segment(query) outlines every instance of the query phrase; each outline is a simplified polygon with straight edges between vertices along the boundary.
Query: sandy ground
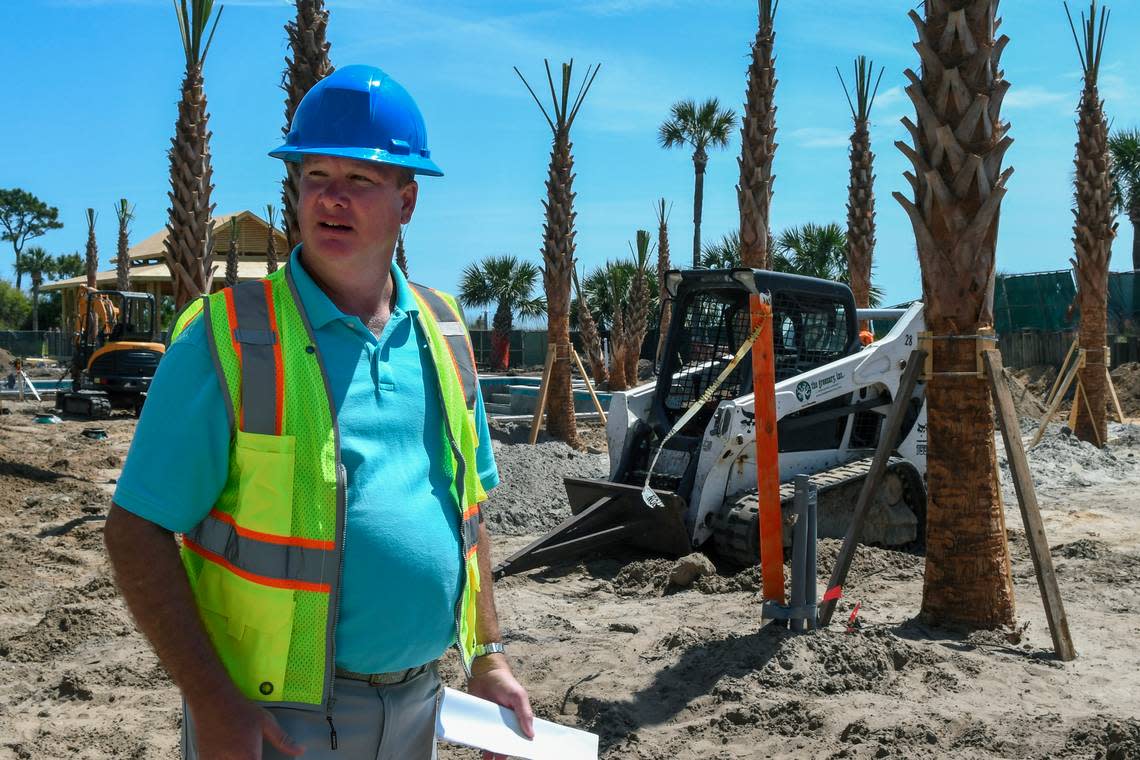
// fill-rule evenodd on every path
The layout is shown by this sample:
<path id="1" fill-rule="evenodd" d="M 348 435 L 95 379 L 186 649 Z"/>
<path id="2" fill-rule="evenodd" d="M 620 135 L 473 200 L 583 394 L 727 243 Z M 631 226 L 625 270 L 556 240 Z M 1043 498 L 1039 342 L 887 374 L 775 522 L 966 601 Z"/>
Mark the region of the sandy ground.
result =
<path id="1" fill-rule="evenodd" d="M 604 758 L 754 758 L 763 757 L 1140 758 L 1140 514 L 1140 427 L 1113 425 L 1110 447 L 1099 452 L 1054 428 L 1031 457 L 1053 556 L 1079 657 L 1066 665 L 1055 660 L 1013 491 L 1005 493 L 1020 626 L 1014 631 L 968 635 L 925 627 L 913 620 L 921 598 L 923 557 L 878 549 L 860 549 L 833 628 L 800 635 L 760 624 L 756 569 L 705 574 L 685 589 L 668 583 L 675 562 L 630 554 L 537 571 L 504 580 L 495 587 L 506 640 L 538 715 L 598 732 Z M 135 423 L 129 416 L 98 423 L 36 424 L 31 404 L 0 418 L 0 758 L 177 758 L 178 696 L 116 595 L 100 540 L 104 516 Z M 560 475 L 604 476 L 604 436 L 596 429 L 585 438 L 592 451 L 574 452 L 559 443 L 520 444 L 518 429 L 503 428 L 493 443 L 506 484 L 492 495 L 487 517 L 497 530 L 496 551 L 502 557 L 567 513 Z M 838 550 L 838 542 L 823 541 L 818 572 L 826 579 Z M 442 747 L 444 760 L 477 757 L 471 750 Z M 855 601 L 863 604 L 855 627 L 843 626 Z M 96 424 L 109 434 L 99 441 L 80 434 Z M 453 683 L 459 676 L 453 657 L 444 668 Z"/>

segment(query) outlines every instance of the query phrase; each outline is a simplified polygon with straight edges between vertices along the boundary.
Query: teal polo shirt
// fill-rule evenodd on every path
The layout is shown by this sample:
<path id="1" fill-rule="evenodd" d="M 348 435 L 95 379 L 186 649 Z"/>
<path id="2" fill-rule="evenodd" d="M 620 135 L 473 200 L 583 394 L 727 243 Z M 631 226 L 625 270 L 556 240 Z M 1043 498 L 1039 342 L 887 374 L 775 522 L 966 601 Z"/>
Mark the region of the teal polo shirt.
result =
<path id="1" fill-rule="evenodd" d="M 392 268 L 397 304 L 380 337 L 374 336 L 360 319 L 343 313 L 304 270 L 299 246 L 289 258 L 298 295 L 309 317 L 328 376 L 341 442 L 341 458 L 347 472 L 347 518 L 339 616 L 336 634 L 336 665 L 359 673 L 388 672 L 416 666 L 439 657 L 457 636 L 455 610 L 461 583 L 459 516 L 440 456 L 446 444 L 436 378 L 426 338 L 416 319 L 419 306 L 398 267 Z M 168 350 L 156 373 L 113 499 L 120 507 L 175 532 L 187 532 L 210 511 L 228 477 L 230 432 L 220 385 L 210 356 L 204 322 L 197 319 Z M 476 401 L 477 471 L 486 491 L 499 483 L 481 394 Z"/>

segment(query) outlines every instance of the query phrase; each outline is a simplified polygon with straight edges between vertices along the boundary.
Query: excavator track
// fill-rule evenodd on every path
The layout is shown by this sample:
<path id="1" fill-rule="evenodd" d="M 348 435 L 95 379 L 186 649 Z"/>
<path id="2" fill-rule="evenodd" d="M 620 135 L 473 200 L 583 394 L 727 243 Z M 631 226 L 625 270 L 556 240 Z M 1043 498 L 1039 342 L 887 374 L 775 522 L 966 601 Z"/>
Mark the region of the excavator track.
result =
<path id="1" fill-rule="evenodd" d="M 871 502 L 860 539 L 861 543 L 911 549 L 923 545 L 926 507 L 926 490 L 920 473 L 908 460 L 893 457 L 888 463 Z M 862 486 L 873 461 L 869 458 L 830 469 L 811 476 L 809 480 L 819 488 L 817 507 L 819 538 L 844 538 Z M 713 543 L 719 555 L 727 561 L 744 566 L 759 562 L 758 495 L 754 490 L 728 498 L 713 523 Z M 794 497 L 794 483 L 781 483 L 780 490 L 784 545 L 791 545 L 791 529 L 794 521 L 791 510 Z"/>

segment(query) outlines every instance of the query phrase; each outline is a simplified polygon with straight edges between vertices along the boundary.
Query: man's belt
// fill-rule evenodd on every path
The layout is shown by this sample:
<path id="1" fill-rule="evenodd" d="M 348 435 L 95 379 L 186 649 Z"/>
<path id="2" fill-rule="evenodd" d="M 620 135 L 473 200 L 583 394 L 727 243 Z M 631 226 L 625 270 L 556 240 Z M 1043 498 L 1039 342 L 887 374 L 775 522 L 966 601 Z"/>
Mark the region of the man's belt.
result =
<path id="1" fill-rule="evenodd" d="M 373 686 L 402 684 L 425 672 L 434 665 L 436 661 L 432 661 L 423 665 L 393 672 L 369 674 L 350 671 L 337 667 L 335 671 L 335 677 L 366 682 Z"/>

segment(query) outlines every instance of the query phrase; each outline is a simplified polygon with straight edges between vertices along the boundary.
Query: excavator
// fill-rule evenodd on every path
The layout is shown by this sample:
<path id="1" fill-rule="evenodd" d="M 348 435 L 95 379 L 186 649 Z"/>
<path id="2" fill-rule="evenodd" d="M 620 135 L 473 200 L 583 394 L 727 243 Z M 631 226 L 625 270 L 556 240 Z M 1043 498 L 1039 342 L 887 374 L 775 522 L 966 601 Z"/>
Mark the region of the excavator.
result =
<path id="1" fill-rule="evenodd" d="M 655 380 L 613 395 L 608 412 L 609 478 L 601 479 L 564 478 L 572 515 L 554 529 L 495 566 L 495 578 L 575 559 L 619 543 L 673 557 L 708 549 L 730 564 L 745 566 L 759 562 L 759 529 L 754 400 L 751 362 L 741 361 L 716 385 L 751 334 L 750 296 L 762 295 L 771 302 L 780 489 L 785 545 L 791 544 L 793 477 L 805 473 L 818 488 L 818 537 L 844 537 L 904 370 L 924 328 L 922 303 L 902 309 L 857 310 L 851 290 L 844 283 L 754 269 L 669 271 L 665 279 L 673 315 Z M 920 382 L 905 403 L 902 425 L 885 472 L 878 482 L 861 535 L 864 543 L 915 549 L 925 540 L 926 413 L 924 387 Z M 859 339 L 860 324 L 870 322 L 887 333 L 867 346 Z"/>
<path id="2" fill-rule="evenodd" d="M 87 289 L 81 291 L 78 303 L 71 369 L 72 385 L 68 391 L 62 387 L 56 396 L 56 409 L 61 412 L 94 419 L 108 418 L 114 409 L 125 409 L 139 415 L 158 364 L 165 352 L 165 345 L 159 340 L 156 304 L 153 294 L 112 290 Z"/>

